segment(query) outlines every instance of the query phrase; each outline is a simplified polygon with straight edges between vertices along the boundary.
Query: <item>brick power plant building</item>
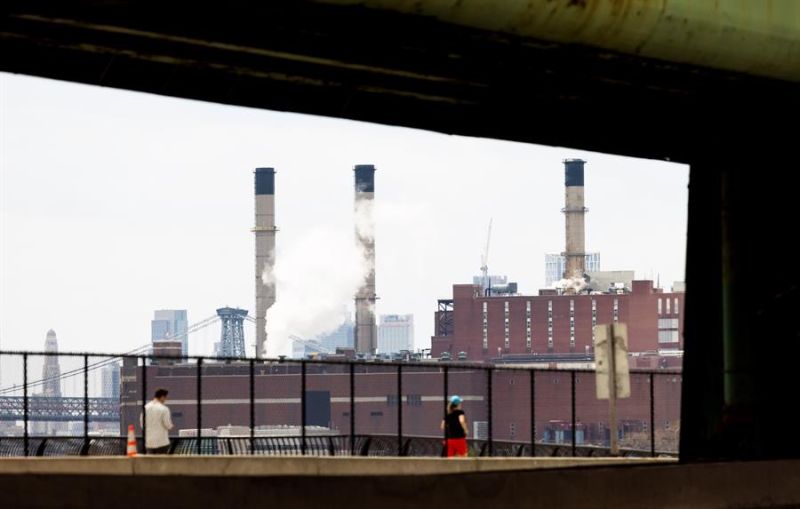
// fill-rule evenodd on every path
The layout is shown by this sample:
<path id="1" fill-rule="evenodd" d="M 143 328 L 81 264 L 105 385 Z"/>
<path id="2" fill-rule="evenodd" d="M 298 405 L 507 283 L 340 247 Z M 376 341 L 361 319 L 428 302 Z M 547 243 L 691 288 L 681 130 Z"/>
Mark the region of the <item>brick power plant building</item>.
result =
<path id="1" fill-rule="evenodd" d="M 355 433 L 365 435 L 397 433 L 398 400 L 403 408 L 403 436 L 440 436 L 439 424 L 443 410 L 443 367 L 436 361 L 429 367 L 406 366 L 402 372 L 402 395 L 397 394 L 397 368 L 377 364 L 357 367 L 355 378 Z M 202 414 L 202 429 L 231 425 L 249 426 L 249 363 L 207 363 L 201 368 Z M 301 422 L 301 368 L 297 363 L 257 362 L 255 373 L 255 422 L 257 426 L 298 426 Z M 306 424 L 327 427 L 345 436 L 350 433 L 350 399 L 349 370 L 347 366 L 308 364 L 306 379 Z M 528 372 L 496 370 L 493 374 L 492 424 L 494 440 L 530 441 L 530 376 Z M 571 373 L 542 371 L 535 374 L 535 420 L 537 441 L 570 442 L 565 432 L 569 429 L 571 398 Z M 146 366 L 148 394 L 159 386 L 170 390 L 169 406 L 177 429 L 195 429 L 197 421 L 197 367 L 192 364 Z M 488 418 L 488 381 L 486 371 L 452 366 L 448 368 L 449 391 L 463 397 L 472 437 L 480 437 Z M 608 402 L 596 400 L 594 372 L 576 373 L 575 386 L 578 443 L 600 442 L 607 436 Z M 681 385 L 680 374 L 665 374 L 654 379 L 655 425 L 657 439 L 677 431 Z M 631 397 L 619 402 L 619 422 L 632 432 L 645 432 L 649 422 L 649 375 L 633 373 L 631 377 Z M 123 367 L 121 427 L 127 429 L 127 424 L 138 424 L 142 398 L 142 367 L 129 363 Z"/>
<path id="2" fill-rule="evenodd" d="M 594 326 L 619 322 L 627 324 L 629 333 L 629 349 L 637 367 L 676 367 L 680 365 L 682 342 L 681 336 L 684 299 L 684 292 L 665 292 L 653 286 L 653 282 L 648 280 L 634 281 L 620 293 L 560 294 L 555 290 L 541 290 L 537 296 L 503 295 L 485 296 L 478 285 L 454 285 L 452 299 L 439 300 L 439 310 L 435 313 L 436 334 L 432 338 L 432 356 L 454 359 L 525 363 L 591 362 L 593 358 Z"/>
<path id="3" fill-rule="evenodd" d="M 676 283 L 671 292 L 665 292 L 648 280 L 634 280 L 634 271 L 586 271 L 584 217 L 587 210 L 584 206 L 584 160 L 565 160 L 565 250 L 562 254 L 566 262 L 563 278 L 557 288 L 540 290 L 536 296 L 518 295 L 515 283 L 492 289 L 489 276 L 479 285 L 454 285 L 452 298 L 439 300 L 435 318 L 435 333 L 432 340 L 432 356 L 457 360 L 550 364 L 569 362 L 594 362 L 594 326 L 619 322 L 627 324 L 629 333 L 629 350 L 635 358 L 634 365 L 640 367 L 676 367 L 680 365 L 683 347 L 681 338 L 684 297 L 682 283 Z"/>
<path id="4" fill-rule="evenodd" d="M 586 272 L 583 223 L 583 160 L 569 160 L 565 161 L 566 191 L 566 226 L 565 273 L 560 288 L 541 290 L 534 296 L 519 295 L 514 284 L 491 288 L 491 284 L 454 285 L 452 298 L 439 300 L 429 366 L 407 365 L 402 370 L 402 392 L 398 395 L 397 368 L 377 362 L 356 366 L 354 390 L 355 415 L 350 414 L 350 374 L 348 365 L 306 365 L 306 425 L 322 426 L 342 434 L 349 434 L 352 418 L 356 434 L 396 434 L 399 408 L 402 404 L 404 436 L 438 436 L 444 403 L 444 364 L 439 360 L 448 360 L 448 393 L 461 395 L 475 436 L 479 438 L 489 418 L 488 372 L 457 361 L 493 363 L 491 417 L 494 440 L 530 441 L 531 397 L 535 402 L 536 439 L 552 442 L 567 441 L 570 424 L 573 384 L 571 372 L 503 370 L 513 364 L 591 369 L 594 356 L 593 326 L 619 322 L 628 324 L 632 368 L 659 368 L 680 367 L 684 295 L 678 284 L 670 293 L 654 287 L 652 280 L 634 280 L 632 271 Z M 249 426 L 250 362 L 205 362 L 198 387 L 198 366 L 167 358 L 145 367 L 127 361 L 122 370 L 122 432 L 130 424 L 137 425 L 141 402 L 151 395 L 142 393 L 144 378 L 150 394 L 155 387 L 168 388 L 176 429 L 194 429 L 198 421 L 198 388 L 202 398 L 201 419 L 203 429 L 229 425 Z M 301 425 L 301 367 L 297 362 L 257 360 L 254 372 L 255 422 L 257 426 Z M 596 400 L 595 375 L 589 371 L 574 374 L 577 442 L 596 443 L 608 436 L 608 403 Z M 678 371 L 668 370 L 653 378 L 654 426 L 660 444 L 669 447 L 669 436 L 676 437 L 679 419 L 681 377 Z M 650 375 L 631 373 L 631 397 L 619 402 L 619 421 L 626 430 L 644 432 L 650 421 Z M 268 192 L 274 193 L 274 171 L 256 173 L 256 180 L 270 178 Z M 368 355 L 374 347 L 373 340 L 356 342 L 359 352 Z M 363 176 L 356 172 L 356 198 L 363 192 Z M 355 296 L 362 301 L 375 295 L 374 286 Z M 370 199 L 374 198 L 374 182 L 370 180 Z M 271 222 L 265 231 L 274 233 Z"/>

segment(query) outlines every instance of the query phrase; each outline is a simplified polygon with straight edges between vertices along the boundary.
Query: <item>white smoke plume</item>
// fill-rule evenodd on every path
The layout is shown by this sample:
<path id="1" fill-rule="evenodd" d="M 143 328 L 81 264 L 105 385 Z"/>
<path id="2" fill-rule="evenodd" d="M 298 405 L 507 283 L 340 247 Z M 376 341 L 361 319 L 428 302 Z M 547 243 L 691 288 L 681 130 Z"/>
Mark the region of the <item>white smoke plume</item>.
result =
<path id="1" fill-rule="evenodd" d="M 374 240 L 375 234 L 375 229 L 374 200 L 361 200 L 356 203 L 354 214 L 354 218 L 356 235 L 360 238 Z"/>
<path id="2" fill-rule="evenodd" d="M 587 285 L 586 280 L 582 277 L 571 277 L 573 278 L 562 279 L 554 283 L 553 284 L 553 288 L 561 290 L 567 293 L 579 293 L 586 289 Z"/>
<path id="3" fill-rule="evenodd" d="M 355 210 L 355 232 L 352 223 L 335 228 L 318 228 L 307 231 L 297 240 L 277 254 L 274 271 L 261 275 L 264 282 L 275 281 L 277 301 L 267 312 L 267 356 L 272 357 L 291 353 L 291 334 L 307 340 L 332 331 L 343 323 L 343 307 L 351 308 L 356 291 L 364 282 L 371 268 L 360 245 L 356 240 L 356 232 L 363 238 L 374 238 L 374 223 L 370 218 L 372 214 L 372 203 L 364 202 Z"/>

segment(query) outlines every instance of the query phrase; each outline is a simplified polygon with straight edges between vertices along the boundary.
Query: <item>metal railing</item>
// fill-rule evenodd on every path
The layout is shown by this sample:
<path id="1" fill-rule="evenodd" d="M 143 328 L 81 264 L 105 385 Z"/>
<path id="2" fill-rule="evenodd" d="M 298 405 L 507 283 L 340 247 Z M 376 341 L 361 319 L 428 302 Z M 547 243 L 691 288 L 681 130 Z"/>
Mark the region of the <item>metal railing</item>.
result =
<path id="1" fill-rule="evenodd" d="M 201 455 L 268 456 L 293 456 L 302 455 L 301 436 L 259 437 L 253 440 L 241 437 L 201 437 L 199 444 L 196 437 L 173 437 L 167 455 L 197 455 L 199 450 Z M 126 454 L 126 437 L 89 437 L 88 446 L 83 437 L 29 437 L 29 457 L 78 456 L 118 456 Z M 357 435 L 352 446 L 349 436 L 306 437 L 305 455 L 324 456 L 348 456 L 383 457 L 397 456 L 395 435 Z M 530 442 L 493 441 L 493 457 L 603 457 L 609 454 L 608 447 L 585 445 L 577 446 L 574 451 L 570 444 L 537 443 L 532 451 Z M 441 437 L 404 437 L 402 456 L 427 457 L 443 457 L 445 450 Z M 10 457 L 25 456 L 24 441 L 22 437 L 0 437 L 0 457 Z M 488 441 L 468 439 L 469 456 L 488 457 Z M 649 451 L 636 449 L 622 448 L 619 454 L 624 457 L 646 457 L 650 455 Z M 138 454 L 144 454 L 142 436 L 137 436 Z M 660 451 L 658 456 L 675 456 L 674 452 Z"/>
<path id="2" fill-rule="evenodd" d="M 98 413 L 101 398 L 91 398 L 89 392 L 89 373 L 113 359 L 133 359 L 141 376 L 136 382 L 141 389 L 137 401 L 143 414 L 148 392 L 148 361 L 193 364 L 195 368 L 196 388 L 196 437 L 173 437 L 170 454 L 239 454 L 262 455 L 290 454 L 309 455 L 361 455 L 434 456 L 443 455 L 446 431 L 439 437 L 404 435 L 404 375 L 426 373 L 441 376 L 441 416 L 446 417 L 446 402 L 453 388 L 452 379 L 455 373 L 476 372 L 485 375 L 485 391 L 481 396 L 485 409 L 485 438 L 469 440 L 470 454 L 478 456 L 604 455 L 608 452 L 605 446 L 586 444 L 580 428 L 588 425 L 578 419 L 576 389 L 581 380 L 593 380 L 594 371 L 587 369 L 567 369 L 461 362 L 398 362 L 332 359 L 251 359 L 195 356 L 169 357 L 135 354 L 67 353 L 21 351 L 0 351 L 0 358 L 17 357 L 22 361 L 22 385 L 0 388 L 0 399 L 11 391 L 22 392 L 21 396 L 10 396 L 22 404 L 22 437 L 0 437 L 0 455 L 40 456 L 57 455 L 100 455 L 124 453 L 124 437 L 99 437 L 90 435 L 90 422 L 104 420 Z M 47 397 L 30 395 L 30 388 L 53 380 L 43 379 L 29 382 L 30 357 L 60 357 L 82 360 L 83 395 L 79 405 L 74 397 L 69 398 L 69 418 L 83 420 L 83 434 L 78 437 L 41 437 L 30 434 L 30 424 L 38 420 L 58 420 L 58 408 L 41 402 Z M 216 365 L 234 365 L 248 375 L 249 437 L 203 437 L 203 368 Z M 299 401 L 301 418 L 298 437 L 265 437 L 256 435 L 256 369 L 265 366 L 299 366 Z M 349 429 L 346 434 L 333 436 L 308 436 L 307 402 L 309 366 L 316 370 L 335 367 L 349 378 Z M 357 392 L 358 370 L 374 369 L 395 378 L 396 433 L 392 435 L 357 429 Z M 526 378 L 529 389 L 526 408 L 529 440 L 521 441 L 499 437 L 494 426 L 496 391 L 493 381 L 502 374 L 514 374 L 514 382 Z M 554 402 L 537 402 L 537 382 L 548 374 L 569 379 L 569 404 L 559 397 L 558 404 L 569 408 L 569 419 L 556 422 L 558 429 L 538 440 L 537 414 Z M 656 441 L 656 378 L 663 377 L 681 378 L 677 370 L 632 370 L 630 375 L 646 379 L 648 416 L 640 421 L 639 435 L 646 434 L 649 448 L 640 444 L 622 450 L 623 455 L 643 455 L 676 454 L 676 448 L 659 452 Z M 140 443 L 146 442 L 147 428 L 142 422 Z M 33 413 L 47 407 L 48 417 Z M 102 362 L 89 363 L 96 358 L 107 359 Z M 612 432 L 601 427 L 599 434 Z"/>

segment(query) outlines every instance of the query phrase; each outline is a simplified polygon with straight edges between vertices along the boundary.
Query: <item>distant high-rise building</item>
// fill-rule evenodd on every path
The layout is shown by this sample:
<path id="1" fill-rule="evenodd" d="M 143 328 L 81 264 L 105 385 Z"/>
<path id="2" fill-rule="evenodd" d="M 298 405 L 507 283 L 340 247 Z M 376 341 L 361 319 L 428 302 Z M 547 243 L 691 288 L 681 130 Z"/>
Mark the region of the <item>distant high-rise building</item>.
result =
<path id="1" fill-rule="evenodd" d="M 335 352 L 337 348 L 354 348 L 354 338 L 355 324 L 350 313 L 346 313 L 344 322 L 334 330 L 328 333 L 315 338 L 326 351 Z"/>
<path id="2" fill-rule="evenodd" d="M 481 276 L 473 276 L 473 285 L 481 286 L 483 295 L 488 296 L 515 294 L 517 293 L 518 286 L 516 282 L 509 282 L 507 276 L 503 275 L 488 275 L 488 278 L 484 278 L 481 274 Z"/>
<path id="3" fill-rule="evenodd" d="M 156 310 L 154 313 L 154 318 L 151 322 L 151 341 L 172 340 L 180 341 L 182 345 L 182 355 L 188 355 L 188 319 L 186 310 Z"/>
<path id="4" fill-rule="evenodd" d="M 313 353 L 335 353 L 337 348 L 354 348 L 354 343 L 355 325 L 350 311 L 345 311 L 342 324 L 332 331 L 328 333 L 311 338 L 308 342 L 293 341 L 292 346 L 292 356 L 295 358 L 301 358 Z"/>
<path id="5" fill-rule="evenodd" d="M 563 279 L 566 268 L 566 258 L 560 254 L 545 254 L 545 287 L 551 287 L 555 283 Z M 596 272 L 600 271 L 600 252 L 586 253 L 586 260 L 585 264 L 586 272 Z"/>
<path id="6" fill-rule="evenodd" d="M 413 314 L 406 314 L 404 315 L 381 315 L 378 330 L 378 351 L 381 353 L 394 353 L 404 350 L 412 350 L 414 341 L 414 327 Z"/>
<path id="7" fill-rule="evenodd" d="M 508 282 L 508 277 L 504 275 L 489 275 L 488 279 L 488 283 L 493 287 L 498 286 L 505 286 Z M 473 276 L 473 285 L 481 285 L 485 284 L 483 276 Z"/>
<path id="8" fill-rule="evenodd" d="M 110 398 L 119 399 L 120 395 L 120 365 L 116 361 L 103 367 L 101 373 L 102 391 L 101 396 L 105 398 Z"/>
<path id="9" fill-rule="evenodd" d="M 42 374 L 43 384 L 42 396 L 61 397 L 60 372 L 59 356 L 55 355 L 45 356 Z M 47 332 L 45 346 L 45 352 L 54 353 L 58 353 L 58 344 L 56 334 L 52 329 Z"/>
<path id="10" fill-rule="evenodd" d="M 62 397 L 61 384 L 61 373 L 59 359 L 58 355 L 49 355 L 44 357 L 44 361 L 42 369 L 42 391 L 38 396 L 47 397 Z M 63 434 L 67 428 L 66 423 L 60 422 L 36 421 L 28 423 L 30 434 L 46 436 Z M 58 353 L 58 343 L 56 334 L 52 329 L 47 332 L 45 344 L 45 352 L 52 353 Z"/>

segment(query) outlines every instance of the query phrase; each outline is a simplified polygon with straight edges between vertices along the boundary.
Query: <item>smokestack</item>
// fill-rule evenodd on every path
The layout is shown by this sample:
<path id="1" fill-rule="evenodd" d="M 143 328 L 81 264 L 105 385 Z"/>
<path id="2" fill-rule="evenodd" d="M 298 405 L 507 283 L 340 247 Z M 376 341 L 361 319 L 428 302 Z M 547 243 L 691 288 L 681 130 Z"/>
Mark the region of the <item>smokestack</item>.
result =
<path id="1" fill-rule="evenodd" d="M 253 230 L 255 234 L 255 286 L 256 304 L 255 308 L 256 330 L 256 357 L 261 358 L 266 357 L 266 344 L 267 340 L 266 325 L 266 318 L 267 310 L 275 303 L 276 297 L 275 283 L 273 274 L 275 259 L 275 235 L 277 230 L 275 225 L 274 180 L 275 172 L 274 168 L 255 168 L 255 226 Z"/>
<path id="2" fill-rule="evenodd" d="M 564 161 L 565 171 L 565 208 L 561 210 L 565 215 L 565 221 L 566 251 L 562 253 L 565 258 L 565 272 L 562 276 L 566 279 L 583 278 L 585 271 L 585 213 L 589 210 L 584 207 L 584 166 L 586 161 L 578 159 L 568 159 Z"/>
<path id="3" fill-rule="evenodd" d="M 363 285 L 358 289 L 355 298 L 356 318 L 354 343 L 356 352 L 375 355 L 377 347 L 377 328 L 375 314 L 376 293 L 375 288 L 375 253 L 373 211 L 375 166 L 371 165 L 356 165 L 354 169 L 355 179 L 356 238 L 364 256 L 364 260 L 368 267 L 368 273 Z"/>

